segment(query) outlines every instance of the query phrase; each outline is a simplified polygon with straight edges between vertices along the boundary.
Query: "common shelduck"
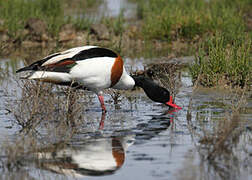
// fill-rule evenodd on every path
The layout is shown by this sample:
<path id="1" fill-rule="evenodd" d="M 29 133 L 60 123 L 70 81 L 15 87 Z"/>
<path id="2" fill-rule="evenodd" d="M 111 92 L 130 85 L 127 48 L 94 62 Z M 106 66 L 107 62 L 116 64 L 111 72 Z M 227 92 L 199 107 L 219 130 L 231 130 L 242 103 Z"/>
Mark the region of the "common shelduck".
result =
<path id="1" fill-rule="evenodd" d="M 29 79 L 40 80 L 46 82 L 48 82 L 60 85 L 66 85 L 77 88 L 89 90 L 95 92 L 98 96 L 103 112 L 106 112 L 106 108 L 104 104 L 103 90 L 108 88 L 121 89 L 126 90 L 131 89 L 135 86 L 141 87 L 152 101 L 163 103 L 172 108 L 180 109 L 182 108 L 173 103 L 172 98 L 170 95 L 169 91 L 153 82 L 152 80 L 142 76 L 136 76 L 138 75 L 131 76 L 126 72 L 122 58 L 116 53 L 109 49 L 93 46 L 84 46 L 70 49 L 65 51 L 52 54 L 46 57 L 41 60 L 37 61 L 26 67 L 24 67 L 16 71 L 17 73 L 23 71 L 33 71 L 30 75 L 25 78 Z"/>

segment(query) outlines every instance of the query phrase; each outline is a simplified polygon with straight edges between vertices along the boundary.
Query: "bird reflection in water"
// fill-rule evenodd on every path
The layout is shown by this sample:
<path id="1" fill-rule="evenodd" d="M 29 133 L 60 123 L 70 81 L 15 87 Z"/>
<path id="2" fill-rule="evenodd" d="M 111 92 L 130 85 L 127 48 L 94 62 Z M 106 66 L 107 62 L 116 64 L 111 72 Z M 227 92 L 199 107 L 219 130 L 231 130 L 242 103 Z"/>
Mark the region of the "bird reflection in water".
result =
<path id="1" fill-rule="evenodd" d="M 36 153 L 36 157 L 38 161 L 39 168 L 45 169 L 57 173 L 76 177 L 91 176 L 97 176 L 111 174 L 120 168 L 123 164 L 125 160 L 125 152 L 128 147 L 134 142 L 134 136 L 130 135 L 123 137 L 99 138 L 95 138 L 83 141 L 81 144 L 75 145 L 73 142 L 71 145 L 63 143 L 60 143 L 51 147 L 41 149 Z"/>
<path id="2" fill-rule="evenodd" d="M 99 176 L 112 174 L 123 166 L 126 156 L 126 151 L 130 145 L 134 143 L 138 144 L 143 143 L 152 138 L 156 136 L 161 132 L 165 130 L 169 127 L 171 123 L 173 118 L 172 114 L 175 110 L 170 110 L 157 116 L 153 116 L 148 122 L 138 124 L 135 129 L 130 130 L 121 132 L 119 131 L 115 132 L 109 137 L 104 137 L 97 135 L 92 136 L 87 139 L 80 140 L 79 138 L 77 142 L 64 142 L 56 144 L 50 147 L 43 148 L 36 152 L 35 154 L 38 164 L 37 162 L 39 168 L 51 171 L 57 173 L 71 176 L 75 177 L 94 176 Z M 102 113 L 99 129 L 100 130 L 104 129 L 104 122 L 106 117 L 106 113 Z M 172 115 L 167 118 L 167 114 Z"/>

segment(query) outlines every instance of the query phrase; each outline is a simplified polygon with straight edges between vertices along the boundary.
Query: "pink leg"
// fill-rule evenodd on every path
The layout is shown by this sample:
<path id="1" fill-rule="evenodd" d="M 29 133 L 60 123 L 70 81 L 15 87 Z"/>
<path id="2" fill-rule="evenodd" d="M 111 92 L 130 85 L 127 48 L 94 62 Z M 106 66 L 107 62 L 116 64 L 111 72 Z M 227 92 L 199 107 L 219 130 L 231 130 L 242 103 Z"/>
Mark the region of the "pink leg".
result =
<path id="1" fill-rule="evenodd" d="M 99 126 L 99 130 L 103 130 L 104 126 L 105 116 L 106 118 L 106 113 L 104 112 L 102 112 L 101 120 Z"/>
<path id="2" fill-rule="evenodd" d="M 106 108 L 104 103 L 104 99 L 103 95 L 98 95 L 98 96 L 101 106 L 103 112 L 106 112 Z"/>

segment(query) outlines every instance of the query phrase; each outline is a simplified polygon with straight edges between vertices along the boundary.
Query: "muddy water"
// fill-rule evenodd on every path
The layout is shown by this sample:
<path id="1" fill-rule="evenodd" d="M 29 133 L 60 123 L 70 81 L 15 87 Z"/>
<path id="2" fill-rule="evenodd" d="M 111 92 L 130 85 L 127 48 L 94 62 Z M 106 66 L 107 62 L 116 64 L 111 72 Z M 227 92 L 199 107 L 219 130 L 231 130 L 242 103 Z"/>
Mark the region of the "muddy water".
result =
<path id="1" fill-rule="evenodd" d="M 17 77 L 14 70 L 24 65 L 23 61 L 18 59 L 1 59 L 0 64 L 1 76 L 0 83 L 0 145 L 1 149 L 0 164 L 0 179 L 49 179 L 73 179 L 77 178 L 86 179 L 176 179 L 251 179 L 252 175 L 252 135 L 251 131 L 252 121 L 252 100 L 247 98 L 248 104 L 244 105 L 245 109 L 239 114 L 239 124 L 234 127 L 234 131 L 238 131 L 236 138 L 226 142 L 231 144 L 228 152 L 218 152 L 222 155 L 212 160 L 207 159 L 211 146 L 200 142 L 205 134 L 213 135 L 228 115 L 232 114 L 229 108 L 230 100 L 234 96 L 223 91 L 200 89 L 192 96 L 193 88 L 190 76 L 187 70 L 182 71 L 181 80 L 182 84 L 176 97 L 176 103 L 184 108 L 176 112 L 170 111 L 165 107 L 148 99 L 142 91 L 128 92 L 122 95 L 118 104 L 114 104 L 109 94 L 105 96 L 108 113 L 104 116 L 100 110 L 98 99 L 91 93 L 86 92 L 85 98 L 80 101 L 83 105 L 81 123 L 74 129 L 68 126 L 54 130 L 43 125 L 39 126 L 33 134 L 24 134 L 12 111 L 19 102 L 18 100 L 21 96 L 21 87 L 17 85 Z M 126 59 L 127 69 L 142 69 L 150 61 L 131 59 Z M 192 97 L 191 117 L 188 116 L 189 104 Z M 26 143 L 31 140 L 36 146 L 35 150 Z M 55 122 L 56 126 L 60 122 Z M 21 149 L 21 153 L 16 150 Z"/>

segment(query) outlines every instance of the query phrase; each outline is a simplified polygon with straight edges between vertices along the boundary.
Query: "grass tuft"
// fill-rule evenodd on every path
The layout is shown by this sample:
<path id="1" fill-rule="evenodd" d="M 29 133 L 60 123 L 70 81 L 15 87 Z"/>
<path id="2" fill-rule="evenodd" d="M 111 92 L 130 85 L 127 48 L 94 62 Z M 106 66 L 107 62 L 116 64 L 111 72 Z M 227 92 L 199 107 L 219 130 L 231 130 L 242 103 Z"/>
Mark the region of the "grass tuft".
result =
<path id="1" fill-rule="evenodd" d="M 90 20 L 84 17 L 83 13 L 83 9 L 89 8 L 93 6 L 97 6 L 98 1 L 93 1 L 89 0 L 84 2 L 84 3 L 76 1 L 69 3 L 68 1 L 62 0 L 5 0 L 0 2 L 0 19 L 4 19 L 4 29 L 8 29 L 8 34 L 12 37 L 18 36 L 19 32 L 23 30 L 25 27 L 27 20 L 31 18 L 37 18 L 45 21 L 48 27 L 48 31 L 52 37 L 57 37 L 57 36 L 62 25 L 70 22 L 76 25 L 77 29 L 86 29 L 91 25 Z M 76 12 L 72 12 L 69 10 L 69 6 L 79 6 L 75 8 Z M 79 12 L 81 7 L 81 15 L 76 18 L 74 17 L 73 13 Z"/>
<path id="2" fill-rule="evenodd" d="M 249 5 L 251 8 L 251 3 L 247 0 L 241 2 L 237 0 L 228 1 L 226 0 L 216 0 L 210 1 L 194 0 L 190 1 L 182 0 L 178 1 L 168 0 L 154 1 L 156 0 L 149 0 L 144 6 L 139 1 L 138 6 L 142 5 L 141 9 L 143 16 L 143 36 L 148 39 L 157 39 L 169 41 L 179 38 L 185 39 L 190 41 L 197 36 L 200 36 L 207 33 L 211 34 L 217 31 L 222 32 L 224 36 L 228 39 L 232 39 L 233 36 L 245 31 L 245 22 L 243 16 L 247 10 L 246 10 Z"/>
<path id="3" fill-rule="evenodd" d="M 64 20 L 64 16 L 63 12 L 62 3 L 60 0 L 35 0 L 37 1 L 29 0 L 7 0 L 3 1 L 0 1 L 0 18 L 4 19 L 4 25 L 8 30 L 9 35 L 13 37 L 17 35 L 18 31 L 23 30 L 26 23 L 29 18 L 40 18 L 46 22 L 48 26 L 48 31 L 53 35 L 57 34 L 59 31 L 60 26 L 63 24 Z"/>
<path id="4" fill-rule="evenodd" d="M 190 67 L 190 71 L 194 82 L 199 78 L 199 83 L 204 86 L 210 87 L 218 85 L 222 83 L 226 84 L 230 84 L 234 86 L 238 86 L 243 87 L 251 84 L 252 71 L 251 50 L 251 39 L 246 36 L 238 37 L 237 39 L 233 40 L 232 44 L 228 44 L 225 40 L 225 36 L 222 36 L 222 34 L 218 34 L 210 38 L 209 40 L 205 41 L 199 51 L 194 64 Z"/>

